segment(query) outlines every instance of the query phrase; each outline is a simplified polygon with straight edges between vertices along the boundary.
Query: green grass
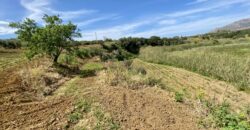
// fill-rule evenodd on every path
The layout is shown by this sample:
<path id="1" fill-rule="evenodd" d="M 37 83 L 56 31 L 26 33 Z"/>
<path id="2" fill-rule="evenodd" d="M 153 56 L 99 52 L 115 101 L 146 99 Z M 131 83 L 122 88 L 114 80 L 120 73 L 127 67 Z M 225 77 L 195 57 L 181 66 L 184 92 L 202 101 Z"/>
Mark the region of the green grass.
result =
<path id="1" fill-rule="evenodd" d="M 149 62 L 168 65 L 186 69 L 192 71 L 199 73 L 203 75 L 213 77 L 220 80 L 226 81 L 233 84 L 239 88 L 239 90 L 250 90 L 250 77 L 249 79 L 250 71 L 250 43 L 242 43 L 240 44 L 232 44 L 212 46 L 206 46 L 188 49 L 173 51 L 168 50 L 169 47 L 151 47 L 143 48 L 139 57 L 141 59 Z"/>
<path id="2" fill-rule="evenodd" d="M 250 128 L 249 117 L 247 113 L 248 112 L 243 111 L 239 113 L 232 112 L 230 108 L 230 104 L 224 102 L 220 104 L 214 104 L 210 102 L 207 101 L 203 102 L 206 108 L 208 113 L 207 113 L 205 118 L 203 118 L 199 123 L 202 127 L 207 128 L 220 128 L 223 130 L 249 130 Z"/>

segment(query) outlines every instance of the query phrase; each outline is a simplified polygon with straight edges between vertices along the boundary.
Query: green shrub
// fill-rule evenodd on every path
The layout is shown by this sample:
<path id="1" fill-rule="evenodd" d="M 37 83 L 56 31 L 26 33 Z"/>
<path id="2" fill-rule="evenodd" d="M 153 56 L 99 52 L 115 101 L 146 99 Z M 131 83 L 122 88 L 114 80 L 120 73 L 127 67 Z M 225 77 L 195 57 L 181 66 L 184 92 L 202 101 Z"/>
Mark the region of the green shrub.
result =
<path id="1" fill-rule="evenodd" d="M 68 65 L 77 65 L 78 63 L 76 57 L 74 55 L 66 53 L 67 54 L 61 54 L 59 58 L 58 59 L 58 63 Z"/>
<path id="2" fill-rule="evenodd" d="M 161 79 L 158 79 L 149 77 L 148 79 L 147 77 L 146 83 L 147 81 L 147 85 L 151 86 L 155 86 L 161 84 Z"/>
<path id="3" fill-rule="evenodd" d="M 228 103 L 224 102 L 222 104 L 214 105 L 210 103 L 211 104 L 207 105 L 209 112 L 210 116 L 208 120 L 202 120 L 201 123 L 204 126 L 214 126 L 218 128 L 221 128 L 227 130 L 249 130 L 250 128 L 250 124 L 249 120 L 246 115 L 247 114 L 242 113 L 240 114 L 232 113 L 230 110 L 230 106 Z"/>
<path id="4" fill-rule="evenodd" d="M 85 59 L 86 58 L 90 58 L 96 56 L 98 56 L 102 54 L 103 50 L 98 48 L 81 48 L 83 49 L 79 49 L 75 50 L 75 55 L 79 57 L 80 58 Z"/>
<path id="5" fill-rule="evenodd" d="M 175 92 L 175 101 L 178 102 L 184 102 L 184 94 L 180 92 Z"/>
<path id="6" fill-rule="evenodd" d="M 69 122 L 74 124 L 78 122 L 83 116 L 84 113 L 87 113 L 91 111 L 91 102 L 88 102 L 84 100 L 80 100 L 73 105 L 75 105 L 75 109 L 74 110 L 69 116 Z"/>
<path id="7" fill-rule="evenodd" d="M 116 60 L 121 61 L 128 60 L 134 57 L 135 56 L 131 53 L 122 48 L 121 45 L 120 45 L 117 43 L 114 43 L 110 44 L 102 44 L 103 49 L 107 50 L 105 51 L 107 52 L 103 52 L 100 57 L 101 57 L 102 62 L 103 61 L 112 60 Z"/>

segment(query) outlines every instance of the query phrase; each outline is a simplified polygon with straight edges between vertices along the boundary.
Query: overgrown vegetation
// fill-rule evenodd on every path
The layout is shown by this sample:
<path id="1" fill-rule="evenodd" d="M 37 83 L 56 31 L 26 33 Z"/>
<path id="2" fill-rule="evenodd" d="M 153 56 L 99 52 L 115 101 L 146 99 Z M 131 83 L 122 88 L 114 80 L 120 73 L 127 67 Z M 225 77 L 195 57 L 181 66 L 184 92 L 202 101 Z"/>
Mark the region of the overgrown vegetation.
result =
<path id="1" fill-rule="evenodd" d="M 250 84 L 249 73 L 250 75 L 249 60 L 249 44 L 234 44 L 232 45 L 225 45 L 206 47 L 202 47 L 190 49 L 186 50 L 187 49 L 177 49 L 177 51 L 170 51 L 169 47 L 148 47 L 142 50 L 140 57 L 142 59 L 150 62 L 169 65 L 187 69 L 192 71 L 197 72 L 206 76 L 211 76 L 220 80 L 223 80 L 235 84 L 239 90 L 245 90 L 249 89 Z"/>
<path id="2" fill-rule="evenodd" d="M 201 120 L 200 123 L 201 126 L 205 128 L 220 128 L 226 130 L 246 130 L 250 129 L 250 119 L 248 114 L 246 113 L 248 112 L 235 113 L 231 112 L 230 107 L 230 105 L 224 101 L 223 103 L 219 104 L 212 104 L 212 103 L 207 101 L 203 101 L 204 104 L 208 111 L 208 114 L 206 118 Z"/>
<path id="3" fill-rule="evenodd" d="M 120 128 L 119 124 L 115 122 L 112 118 L 103 111 L 100 106 L 97 106 L 93 105 L 94 103 L 90 101 L 87 101 L 82 99 L 75 103 L 75 107 L 73 111 L 69 116 L 68 119 L 68 124 L 64 127 L 67 129 L 72 129 L 73 125 L 76 125 L 80 120 L 84 120 L 85 118 L 89 116 L 89 118 L 94 118 L 95 122 L 91 128 L 94 130 L 117 130 Z M 76 128 L 80 129 L 85 129 L 85 126 L 81 126 L 81 125 Z M 79 127 L 81 128 L 78 128 Z"/>
<path id="4" fill-rule="evenodd" d="M 150 77 L 148 76 L 146 71 L 143 67 L 137 68 L 138 67 L 133 67 L 131 62 L 129 61 L 122 61 L 124 62 L 115 63 L 109 66 L 110 67 L 106 70 L 108 75 L 107 76 L 106 83 L 111 85 L 112 86 L 117 86 L 117 85 L 131 89 L 141 89 L 147 87 L 158 87 L 162 89 L 166 89 L 166 85 L 164 84 L 163 84 L 162 80 L 156 77 Z"/>

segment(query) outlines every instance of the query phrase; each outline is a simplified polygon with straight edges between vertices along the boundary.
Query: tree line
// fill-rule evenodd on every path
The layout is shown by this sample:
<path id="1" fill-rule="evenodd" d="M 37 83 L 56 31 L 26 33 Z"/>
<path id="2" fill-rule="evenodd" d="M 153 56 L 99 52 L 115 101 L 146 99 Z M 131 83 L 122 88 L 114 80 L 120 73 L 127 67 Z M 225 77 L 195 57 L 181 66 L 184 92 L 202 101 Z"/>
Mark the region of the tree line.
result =
<path id="1" fill-rule="evenodd" d="M 1 40 L 0 38 L 0 47 L 2 47 L 8 49 L 17 49 L 22 47 L 20 46 L 22 46 L 20 41 L 16 39 L 11 39 Z"/>

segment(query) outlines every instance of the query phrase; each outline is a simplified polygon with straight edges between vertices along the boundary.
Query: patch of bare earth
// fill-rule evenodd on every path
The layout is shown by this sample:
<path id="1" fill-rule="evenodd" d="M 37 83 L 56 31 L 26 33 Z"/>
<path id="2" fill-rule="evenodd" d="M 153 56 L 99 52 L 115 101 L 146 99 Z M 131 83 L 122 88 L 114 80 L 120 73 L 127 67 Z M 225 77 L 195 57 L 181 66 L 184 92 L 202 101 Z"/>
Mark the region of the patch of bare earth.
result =
<path id="1" fill-rule="evenodd" d="M 22 67 L 18 68 L 14 68 L 1 72 L 0 77 L 0 125 L 0 129 L 14 130 L 27 129 L 42 129 L 40 130 L 49 129 L 63 129 L 67 121 L 67 115 L 71 112 L 73 108 L 72 99 L 68 97 L 46 97 L 47 94 L 52 92 L 59 86 L 68 79 L 59 75 L 49 69 L 49 64 L 38 63 L 36 64 L 32 63 L 32 65 L 25 65 L 25 67 L 29 66 L 29 69 Z"/>
<path id="2" fill-rule="evenodd" d="M 128 130 L 126 129 L 135 130 L 191 130 L 199 129 L 197 122 L 198 117 L 195 110 L 189 105 L 184 104 L 175 102 L 171 95 L 168 92 L 155 87 L 147 88 L 143 88 L 134 90 L 121 86 L 111 86 L 107 85 L 101 80 L 105 78 L 105 72 L 99 78 L 98 83 L 99 81 L 100 87 L 94 92 L 95 97 L 99 99 L 100 104 L 103 105 L 104 109 L 112 115 L 113 119 L 121 124 L 121 129 Z"/>

